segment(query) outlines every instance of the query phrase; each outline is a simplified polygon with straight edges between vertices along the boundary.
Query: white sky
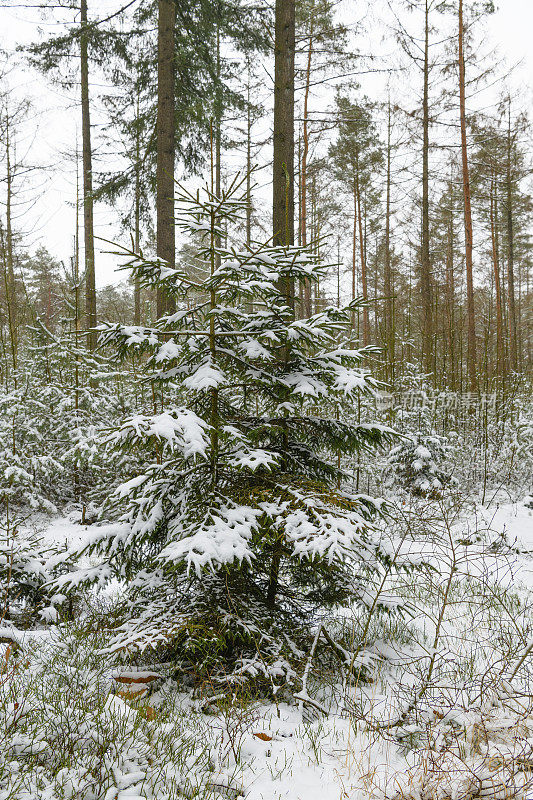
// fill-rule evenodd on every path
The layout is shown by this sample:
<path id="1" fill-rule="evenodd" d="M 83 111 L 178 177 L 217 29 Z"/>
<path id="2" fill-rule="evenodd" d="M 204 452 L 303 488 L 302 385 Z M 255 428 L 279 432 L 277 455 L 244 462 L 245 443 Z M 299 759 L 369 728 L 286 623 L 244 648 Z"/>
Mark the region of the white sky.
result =
<path id="1" fill-rule="evenodd" d="M 67 262 L 72 252 L 74 225 L 75 172 L 73 163 L 65 158 L 65 153 L 72 151 L 79 124 L 79 108 L 74 97 L 62 90 L 52 87 L 46 79 L 28 68 L 19 55 L 20 66 L 12 73 L 10 82 L 19 95 L 29 96 L 33 100 L 34 108 L 31 124 L 19 148 L 20 155 L 27 151 L 27 161 L 49 166 L 48 171 L 38 174 L 39 198 L 19 221 L 25 235 L 25 246 L 30 249 L 43 242 L 56 257 Z M 514 88 L 519 89 L 522 105 L 530 110 L 533 69 L 533 48 L 531 44 L 533 28 L 533 0 L 499 0 L 497 13 L 487 21 L 488 39 L 486 43 L 497 47 L 501 56 L 510 66 L 517 65 L 512 81 Z M 50 15 L 44 22 L 39 10 L 15 6 L 43 0 L 0 0 L 0 26 L 3 47 L 10 52 L 18 45 L 39 39 L 39 25 L 46 34 L 60 32 Z M 95 230 L 98 235 L 112 239 L 118 237 L 114 216 L 106 206 L 99 204 L 95 210 Z M 114 265 L 111 257 L 101 253 L 97 258 L 97 284 L 102 285 L 123 280 L 123 273 L 113 273 Z M 348 22 L 351 14 L 354 19 L 362 16 L 366 0 L 344 0 L 343 20 Z M 109 13 L 119 6 L 118 0 L 91 0 L 88 7 Z M 382 0 L 368 0 L 376 17 L 379 11 Z M 371 95 L 375 85 L 366 85 L 362 78 L 363 89 Z M 359 42 L 360 50 L 367 50 L 369 42 Z M 94 113 L 92 122 L 98 126 L 99 116 Z M 93 97 L 98 88 L 93 87 Z"/>

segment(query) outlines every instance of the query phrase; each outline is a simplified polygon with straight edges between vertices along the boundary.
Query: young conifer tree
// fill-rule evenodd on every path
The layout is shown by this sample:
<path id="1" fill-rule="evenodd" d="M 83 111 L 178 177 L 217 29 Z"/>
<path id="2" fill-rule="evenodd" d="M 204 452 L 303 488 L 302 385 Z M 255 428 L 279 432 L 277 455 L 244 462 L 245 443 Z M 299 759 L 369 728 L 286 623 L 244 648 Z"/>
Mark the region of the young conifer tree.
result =
<path id="1" fill-rule="evenodd" d="M 355 349 L 349 337 L 351 309 L 328 309 L 305 320 L 296 320 L 280 289 L 286 280 L 316 282 L 326 271 L 309 250 L 291 246 L 248 246 L 231 242 L 231 233 L 247 210 L 246 177 L 237 179 L 218 197 L 209 187 L 196 196 L 180 191 L 178 225 L 201 244 L 195 259 L 194 281 L 186 263 L 171 269 L 163 261 L 133 254 L 129 264 L 143 285 L 173 293 L 177 311 L 158 320 L 154 327 L 101 325 L 101 339 L 121 352 L 145 352 L 146 378 L 161 390 L 162 408 L 126 419 L 108 438 L 111 449 L 136 453 L 142 467 L 114 493 L 110 506 L 119 521 L 94 530 L 84 553 L 101 553 L 100 563 L 64 577 L 61 592 L 85 583 L 102 585 L 113 576 L 122 580 L 128 611 L 110 646 L 110 651 L 153 648 L 175 663 L 178 672 L 192 672 L 199 678 L 242 680 L 253 677 L 271 686 L 295 679 L 297 661 L 308 646 L 317 614 L 345 603 L 364 603 L 369 579 L 387 560 L 372 522 L 381 512 L 381 502 L 352 492 L 338 456 L 372 451 L 392 438 L 393 431 L 377 424 L 353 425 L 347 413 L 358 395 L 372 396 L 378 384 L 360 363 L 368 350 Z"/>

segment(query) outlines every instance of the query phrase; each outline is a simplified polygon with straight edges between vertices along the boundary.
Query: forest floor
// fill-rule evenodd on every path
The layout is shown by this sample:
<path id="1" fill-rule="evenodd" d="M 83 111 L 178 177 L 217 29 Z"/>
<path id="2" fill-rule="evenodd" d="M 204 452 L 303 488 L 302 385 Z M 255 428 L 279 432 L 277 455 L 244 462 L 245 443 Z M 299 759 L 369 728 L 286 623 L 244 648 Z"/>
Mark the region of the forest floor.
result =
<path id="1" fill-rule="evenodd" d="M 413 598 L 411 618 L 376 617 L 367 635 L 365 680 L 310 670 L 307 702 L 233 702 L 229 696 L 210 707 L 163 675 L 148 691 L 135 695 L 117 681 L 117 667 L 98 655 L 99 641 L 80 641 L 78 634 L 50 628 L 21 635 L 20 647 L 27 659 L 11 672 L 4 667 L 0 680 L 0 740 L 5 756 L 0 761 L 0 800 L 174 800 L 179 797 L 244 796 L 250 800 L 327 800 L 379 798 L 424 800 L 439 798 L 531 797 L 533 778 L 533 718 L 531 707 L 533 571 L 533 510 L 521 502 L 487 506 L 472 503 L 447 517 L 433 505 L 398 512 L 412 529 L 402 545 L 436 567 L 425 579 L 415 574 L 387 589 Z M 80 544 L 89 530 L 75 513 L 51 520 L 33 519 L 31 527 L 52 543 Z M 5 645 L 0 658 L 7 665 Z"/>

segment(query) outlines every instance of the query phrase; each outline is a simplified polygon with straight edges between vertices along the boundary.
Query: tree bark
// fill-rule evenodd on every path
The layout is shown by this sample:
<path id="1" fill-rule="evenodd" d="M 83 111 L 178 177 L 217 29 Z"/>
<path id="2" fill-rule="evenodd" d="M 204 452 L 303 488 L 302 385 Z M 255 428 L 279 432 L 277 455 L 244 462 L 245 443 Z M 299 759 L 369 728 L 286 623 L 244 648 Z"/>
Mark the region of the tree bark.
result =
<path id="1" fill-rule="evenodd" d="M 357 167 L 356 178 L 356 190 L 357 210 L 359 237 L 362 297 L 365 302 L 368 300 L 368 289 L 367 270 L 365 248 L 365 240 L 363 234 L 361 201 L 359 179 L 359 171 Z M 370 339 L 369 315 L 368 306 L 364 304 L 363 309 L 363 345 L 368 346 Z"/>
<path id="2" fill-rule="evenodd" d="M 395 359 L 394 344 L 394 322 L 393 317 L 394 305 L 393 307 L 391 268 L 390 235 L 391 178 L 391 112 L 390 99 L 389 97 L 388 108 L 387 133 L 387 163 L 386 186 L 386 208 L 385 231 L 384 276 L 385 314 L 384 328 L 388 367 L 388 379 L 392 381 L 394 378 L 394 363 Z"/>
<path id="3" fill-rule="evenodd" d="M 456 341 L 455 320 L 455 285 L 454 262 L 454 231 L 453 182 L 450 178 L 449 187 L 449 206 L 447 230 L 446 271 L 447 295 L 447 335 L 450 369 L 449 367 L 450 388 L 454 392 L 456 384 L 456 349 L 455 345 Z"/>
<path id="4" fill-rule="evenodd" d="M 276 0 L 275 41 L 274 125 L 273 144 L 273 239 L 275 244 L 285 246 L 294 244 L 294 69 L 295 47 L 295 0 Z M 290 285 L 286 285 L 283 290 L 289 304 L 294 305 L 294 290 Z"/>
<path id="5" fill-rule="evenodd" d="M 303 247 L 307 246 L 307 163 L 309 148 L 308 119 L 308 104 L 310 88 L 310 81 L 313 47 L 313 37 L 314 17 L 312 9 L 311 12 L 308 51 L 307 56 L 306 78 L 304 96 L 303 121 L 303 144 L 301 165 L 301 243 Z M 309 281 L 304 281 L 304 302 L 303 317 L 306 318 L 310 317 L 312 312 L 311 303 L 311 285 Z"/>
<path id="6" fill-rule="evenodd" d="M 423 369 L 428 373 L 432 372 L 433 364 L 432 360 L 433 342 L 432 298 L 430 250 L 429 197 L 429 0 L 425 0 L 425 26 L 423 84 L 423 140 L 422 163 L 422 221 L 420 285 L 422 312 L 422 353 Z"/>
<path id="7" fill-rule="evenodd" d="M 477 388 L 477 365 L 475 313 L 473 279 L 473 233 L 471 203 L 471 197 L 467 143 L 465 71 L 464 41 L 463 0 L 459 0 L 458 39 L 460 114 L 462 166 L 464 207 L 465 250 L 467 296 L 467 367 L 470 390 L 474 392 Z"/>
<path id="8" fill-rule="evenodd" d="M 6 240 L 4 249 L 4 278 L 8 321 L 11 349 L 11 356 L 14 388 L 17 389 L 18 343 L 17 305 L 15 276 L 14 269 L 14 255 L 12 221 L 13 179 L 13 168 L 11 158 L 10 115 L 6 112 L 6 225 Z"/>
<path id="9" fill-rule="evenodd" d="M 506 190 L 507 189 L 506 209 L 507 215 L 507 232 L 508 246 L 507 269 L 508 311 L 509 339 L 509 364 L 511 372 L 517 370 L 517 346 L 516 313 L 514 278 L 514 231 L 513 208 L 512 177 L 511 163 L 512 157 L 511 118 L 511 102 L 509 97 L 508 114 L 507 160 Z"/>
<path id="10" fill-rule="evenodd" d="M 174 185 L 175 137 L 174 50 L 174 34 L 176 10 L 175 0 L 158 0 L 158 77 L 157 126 L 157 167 L 156 178 L 157 256 L 165 261 L 172 269 L 175 265 Z M 175 304 L 172 297 L 159 287 L 157 293 L 157 317 L 175 311 Z"/>
<path id="11" fill-rule="evenodd" d="M 139 98 L 137 95 L 136 104 L 136 123 L 135 156 L 135 196 L 134 219 L 134 243 L 135 253 L 139 254 L 140 248 L 140 202 L 141 198 L 140 179 L 141 160 L 140 145 L 139 112 Z M 138 326 L 141 321 L 141 289 L 139 277 L 135 275 L 134 282 L 134 324 Z"/>
<path id="12" fill-rule="evenodd" d="M 294 79 L 295 57 L 295 0 L 276 0 L 275 9 L 275 23 L 274 116 L 273 145 L 273 243 L 278 246 L 290 246 L 294 244 Z M 266 599 L 269 606 L 273 607 L 276 601 L 283 548 L 283 542 L 279 539 L 274 543 Z M 280 279 L 279 290 L 294 316 L 294 281 L 288 278 Z M 290 356 L 289 348 L 285 347 L 282 356 L 286 364 Z M 287 445 L 288 433 L 285 427 L 283 435 L 285 448 Z"/>
<path id="13" fill-rule="evenodd" d="M 247 102 L 247 130 L 246 153 L 246 242 L 249 248 L 251 245 L 252 219 L 252 205 L 251 182 L 252 158 L 252 125 L 251 102 L 251 86 L 250 63 L 248 60 Z"/>
<path id="14" fill-rule="evenodd" d="M 356 286 L 357 282 L 356 271 L 357 233 L 357 223 L 358 219 L 357 208 L 357 194 L 356 179 L 354 175 L 353 182 L 353 219 L 352 242 L 352 300 L 355 300 L 356 296 Z M 355 332 L 356 326 L 356 314 L 355 310 L 352 310 L 351 317 L 352 327 Z"/>
<path id="15" fill-rule="evenodd" d="M 500 274 L 498 241 L 497 232 L 497 200 L 496 179 L 494 175 L 492 176 L 490 190 L 490 216 L 491 238 L 493 268 L 496 305 L 496 337 L 497 363 L 496 374 L 500 376 L 504 375 L 504 354 L 503 325 L 502 304 Z"/>
<path id="16" fill-rule="evenodd" d="M 97 322 L 95 271 L 94 236 L 93 204 L 92 161 L 89 88 L 87 22 L 87 0 L 80 0 L 80 68 L 81 90 L 82 132 L 83 195 L 84 199 L 84 248 L 86 299 L 86 325 L 89 332 L 87 342 L 90 350 L 95 350 L 97 342 L 97 334 L 95 330 Z"/>

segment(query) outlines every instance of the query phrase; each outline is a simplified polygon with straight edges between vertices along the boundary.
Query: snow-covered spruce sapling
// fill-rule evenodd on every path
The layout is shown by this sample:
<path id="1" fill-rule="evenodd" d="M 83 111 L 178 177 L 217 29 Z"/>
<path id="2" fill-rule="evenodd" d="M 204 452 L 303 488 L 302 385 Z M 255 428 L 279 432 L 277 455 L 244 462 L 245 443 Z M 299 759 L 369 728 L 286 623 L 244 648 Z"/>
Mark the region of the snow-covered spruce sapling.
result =
<path id="1" fill-rule="evenodd" d="M 387 459 L 386 476 L 389 485 L 398 485 L 403 489 L 415 496 L 436 498 L 441 496 L 445 489 L 457 483 L 450 472 L 445 468 L 450 462 L 451 448 L 446 437 L 416 431 L 405 436 L 404 440 L 390 451 Z"/>
<path id="2" fill-rule="evenodd" d="M 16 647 L 18 641 L 17 630 L 34 626 L 55 617 L 57 613 L 56 608 L 51 606 L 53 599 L 58 600 L 51 587 L 51 582 L 59 563 L 63 558 L 53 546 L 45 544 L 37 533 L 29 531 L 24 524 L 25 520 L 16 515 L 7 504 L 0 526 L 0 640 L 13 642 Z"/>
<path id="3" fill-rule="evenodd" d="M 109 491 L 108 473 L 120 474 L 121 465 L 117 460 L 111 465 L 102 445 L 100 432 L 121 419 L 132 407 L 133 389 L 128 392 L 124 373 L 99 354 L 88 353 L 76 333 L 69 330 L 70 322 L 67 318 L 62 329 L 52 334 L 38 319 L 30 332 L 33 343 L 28 348 L 28 366 L 19 385 L 13 416 L 17 426 L 13 431 L 0 427 L 0 440 L 6 440 L 7 462 L 12 468 L 9 474 L 12 478 L 11 506 L 55 512 L 70 502 L 84 508 L 91 502 L 101 500 L 103 493 Z M 0 471 L 4 461 L 0 455 Z M 0 408 L 4 398 L 0 396 Z"/>
<path id="4" fill-rule="evenodd" d="M 381 546 L 371 521 L 380 514 L 381 501 L 343 489 L 349 479 L 337 466 L 337 453 L 371 452 L 394 437 L 391 430 L 378 424 L 357 425 L 344 420 L 356 396 L 371 396 L 378 384 L 361 364 L 366 351 L 354 349 L 350 336 L 350 309 L 328 309 L 308 319 L 297 320 L 281 289 L 288 281 L 319 280 L 325 269 L 308 250 L 295 247 L 247 246 L 232 242 L 231 233 L 247 205 L 240 178 L 217 198 L 208 187 L 199 195 L 180 193 L 178 224 L 202 243 L 196 254 L 194 281 L 185 262 L 173 270 L 162 261 L 133 254 L 128 265 L 144 286 L 158 287 L 174 296 L 177 310 L 151 327 L 102 325 L 100 339 L 120 352 L 145 352 L 146 379 L 158 387 L 165 404 L 160 412 L 129 417 L 108 437 L 112 449 L 135 453 L 146 467 L 117 489 L 108 508 L 118 521 L 93 530 L 84 552 L 101 555 L 101 562 L 62 579 L 61 592 L 85 582 L 103 586 L 113 576 L 122 580 L 129 615 L 109 646 L 110 651 L 153 648 L 194 679 L 237 680 L 256 678 L 278 686 L 294 678 L 296 668 L 313 638 L 312 626 L 318 615 L 343 603 L 365 603 L 367 580 L 391 557 Z"/>

